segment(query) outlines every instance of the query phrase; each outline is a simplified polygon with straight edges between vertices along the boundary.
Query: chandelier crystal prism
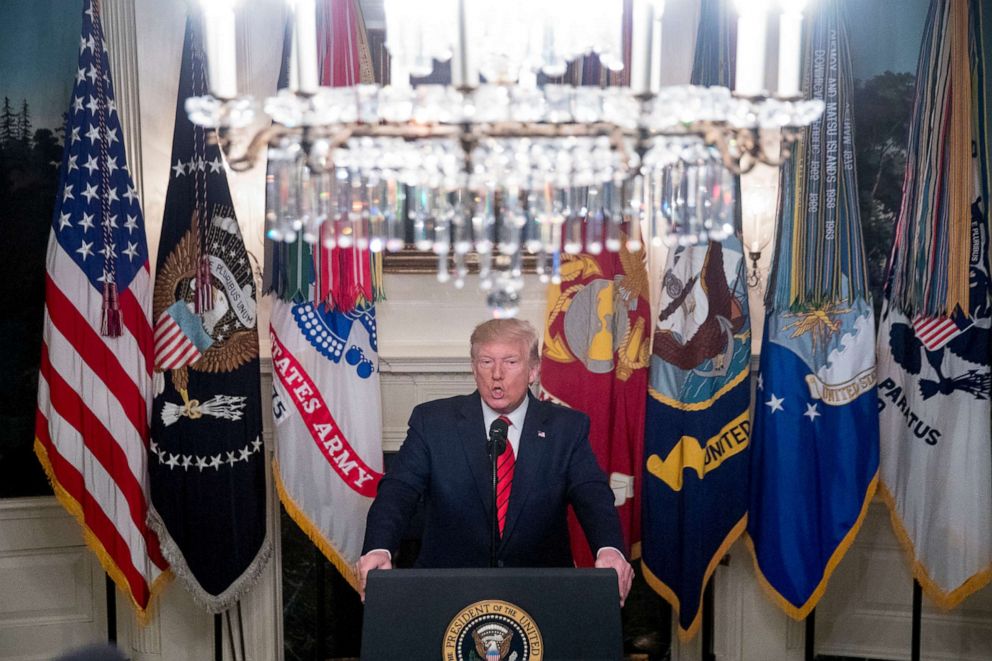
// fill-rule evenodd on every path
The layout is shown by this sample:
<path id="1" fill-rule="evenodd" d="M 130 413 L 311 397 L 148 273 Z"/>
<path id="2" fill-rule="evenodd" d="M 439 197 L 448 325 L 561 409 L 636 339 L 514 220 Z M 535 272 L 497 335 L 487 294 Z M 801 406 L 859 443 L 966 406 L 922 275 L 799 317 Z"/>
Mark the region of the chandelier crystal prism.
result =
<path id="1" fill-rule="evenodd" d="M 564 75 L 569 62 L 595 52 L 603 66 L 615 72 L 624 69 L 624 0 L 482 0 L 385 1 L 386 45 L 390 55 L 390 84 L 318 88 L 314 0 L 294 0 L 293 62 L 290 85 L 262 103 L 234 92 L 233 0 L 213 0 L 204 16 L 212 95 L 187 99 L 186 108 L 192 122 L 213 129 L 233 170 L 245 170 L 268 157 L 266 237 L 283 241 L 305 240 L 327 248 L 354 246 L 376 252 L 412 247 L 437 254 L 438 278 L 463 287 L 472 253 L 491 309 L 498 317 L 515 314 L 523 281 L 523 254 L 531 254 L 542 280 L 559 281 L 563 253 L 640 250 L 645 242 L 672 245 L 724 239 L 735 230 L 736 176 L 760 163 L 781 166 L 802 129 L 822 116 L 823 102 L 800 97 L 801 2 L 784 0 L 779 33 L 779 94 L 772 96 L 763 89 L 767 0 L 738 0 L 737 87 L 660 86 L 663 0 L 632 0 L 629 85 L 603 88 L 538 82 Z M 435 61 L 451 61 L 452 83 L 411 85 L 410 78 L 431 74 Z M 262 112 L 273 120 L 270 126 L 251 133 L 250 126 Z"/>

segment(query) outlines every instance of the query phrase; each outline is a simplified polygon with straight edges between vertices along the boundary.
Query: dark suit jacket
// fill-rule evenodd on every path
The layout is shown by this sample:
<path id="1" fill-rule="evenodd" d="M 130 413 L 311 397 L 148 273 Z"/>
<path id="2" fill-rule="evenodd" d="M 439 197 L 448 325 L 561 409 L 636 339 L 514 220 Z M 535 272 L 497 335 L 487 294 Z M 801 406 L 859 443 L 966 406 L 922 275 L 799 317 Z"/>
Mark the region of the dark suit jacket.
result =
<path id="1" fill-rule="evenodd" d="M 489 567 L 492 498 L 490 465 L 480 395 L 476 393 L 433 401 L 417 406 L 411 414 L 407 438 L 378 487 L 378 494 L 369 511 L 363 553 L 375 548 L 395 551 L 421 496 L 425 497 L 426 519 L 417 567 Z M 566 517 L 567 505 L 572 504 L 594 552 L 607 545 L 623 550 L 624 542 L 612 492 L 588 442 L 589 419 L 585 414 L 548 402 L 543 402 L 528 394 L 529 403 L 521 436 L 504 532 L 498 547 L 499 566 L 572 566 Z"/>

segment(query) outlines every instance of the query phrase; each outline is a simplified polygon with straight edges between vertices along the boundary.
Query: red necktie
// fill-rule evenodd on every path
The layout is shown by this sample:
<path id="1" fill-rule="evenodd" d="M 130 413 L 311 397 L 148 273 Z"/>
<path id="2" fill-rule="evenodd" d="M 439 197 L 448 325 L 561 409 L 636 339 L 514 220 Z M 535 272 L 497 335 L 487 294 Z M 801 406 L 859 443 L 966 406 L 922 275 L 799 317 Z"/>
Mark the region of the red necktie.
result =
<path id="1" fill-rule="evenodd" d="M 502 537 L 505 524 L 515 464 L 515 458 L 512 446 L 507 439 L 505 451 L 497 458 L 497 493 L 496 502 L 499 532 Z M 500 416 L 500 419 L 506 422 L 508 426 L 512 424 L 506 416 Z"/>

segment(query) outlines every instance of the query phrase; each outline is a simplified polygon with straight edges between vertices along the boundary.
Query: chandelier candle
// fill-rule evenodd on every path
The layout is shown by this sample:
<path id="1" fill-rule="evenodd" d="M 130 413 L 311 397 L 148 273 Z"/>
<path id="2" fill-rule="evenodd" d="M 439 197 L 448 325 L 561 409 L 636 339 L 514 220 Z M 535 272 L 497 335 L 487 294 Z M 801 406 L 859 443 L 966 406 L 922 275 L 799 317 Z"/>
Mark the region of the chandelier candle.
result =
<path id="1" fill-rule="evenodd" d="M 298 93 L 307 95 L 314 94 L 318 88 L 316 22 L 316 11 L 315 0 L 292 0 L 293 4 L 294 32 L 294 52 L 297 58 Z"/>
<path id="2" fill-rule="evenodd" d="M 778 97 L 783 98 L 794 98 L 800 96 L 800 73 L 802 30 L 802 11 L 805 3 L 801 0 L 781 0 L 783 8 L 779 21 Z"/>
<path id="3" fill-rule="evenodd" d="M 767 23 L 767 0 L 736 0 L 739 16 L 738 20 L 737 43 L 736 79 L 735 91 L 739 96 L 756 97 L 764 94 L 765 54 Z"/>
<path id="4" fill-rule="evenodd" d="M 661 87 L 661 59 L 662 33 L 664 9 L 664 0 L 654 0 L 655 5 L 653 14 L 651 44 L 651 63 L 650 90 L 651 94 L 659 94 Z"/>
<path id="5" fill-rule="evenodd" d="M 211 94 L 218 99 L 234 99 L 237 95 L 237 81 L 235 27 L 235 8 L 236 0 L 211 0 L 202 2 L 205 26 L 205 45 Z"/>
<path id="6" fill-rule="evenodd" d="M 658 0 L 633 0 L 632 11 L 632 29 L 630 86 L 634 94 L 656 93 L 660 87 L 660 28 L 665 2 Z"/>

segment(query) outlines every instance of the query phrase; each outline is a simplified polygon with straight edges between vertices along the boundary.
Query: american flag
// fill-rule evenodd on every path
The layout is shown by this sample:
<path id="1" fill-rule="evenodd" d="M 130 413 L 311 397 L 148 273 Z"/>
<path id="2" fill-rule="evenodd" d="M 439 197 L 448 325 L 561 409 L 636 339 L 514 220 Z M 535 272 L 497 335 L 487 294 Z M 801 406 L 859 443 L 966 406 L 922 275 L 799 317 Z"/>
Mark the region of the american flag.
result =
<path id="1" fill-rule="evenodd" d="M 913 330 L 928 351 L 936 351 L 975 324 L 972 319 L 962 315 L 956 314 L 952 316 L 929 317 L 917 316 L 913 322 Z"/>
<path id="2" fill-rule="evenodd" d="M 140 616 L 145 615 L 156 584 L 168 568 L 154 533 L 146 526 L 148 476 L 147 459 L 151 399 L 152 333 L 149 318 L 151 295 L 147 246 L 139 201 L 127 166 L 97 5 L 85 0 L 78 65 L 66 132 L 66 142 L 47 253 L 46 301 L 39 386 L 35 449 L 61 502 L 83 526 L 85 540 L 119 588 L 129 595 Z"/>
<path id="3" fill-rule="evenodd" d="M 177 369 L 194 363 L 202 357 L 202 353 L 213 344 L 213 340 L 204 330 L 199 318 L 184 301 L 178 301 L 164 311 L 156 323 L 154 331 L 155 351 L 155 366 L 161 371 Z"/>

